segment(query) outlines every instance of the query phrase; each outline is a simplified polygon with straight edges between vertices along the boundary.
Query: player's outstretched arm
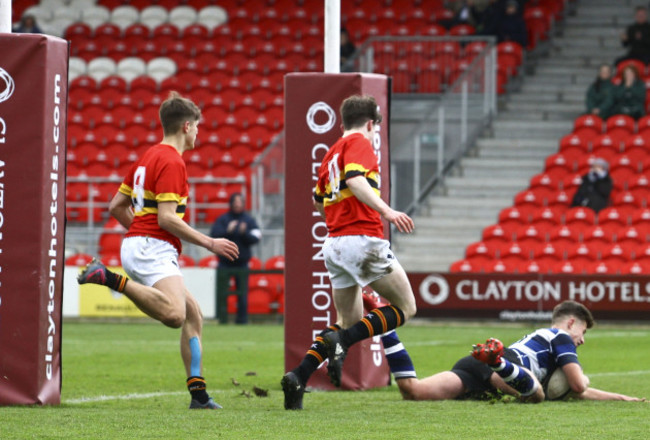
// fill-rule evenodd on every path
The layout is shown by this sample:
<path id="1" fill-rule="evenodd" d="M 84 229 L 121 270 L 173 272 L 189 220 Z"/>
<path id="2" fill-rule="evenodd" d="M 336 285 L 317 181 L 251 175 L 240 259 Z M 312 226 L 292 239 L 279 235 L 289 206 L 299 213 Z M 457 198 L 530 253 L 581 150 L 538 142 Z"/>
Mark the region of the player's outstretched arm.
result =
<path id="1" fill-rule="evenodd" d="M 362 202 L 381 214 L 387 221 L 396 226 L 400 232 L 411 233 L 414 228 L 414 222 L 407 214 L 394 210 L 380 198 L 367 181 L 364 176 L 359 175 L 345 180 L 346 184 L 358 200 Z"/>
<path id="2" fill-rule="evenodd" d="M 212 238 L 194 229 L 176 215 L 177 202 L 163 202 L 158 204 L 158 222 L 159 226 L 182 240 L 201 246 L 214 253 L 225 257 L 231 260 L 237 259 L 239 253 L 239 249 L 235 243 L 225 238 Z"/>
<path id="3" fill-rule="evenodd" d="M 627 401 L 644 402 L 647 400 L 644 398 L 640 398 L 629 396 L 622 394 L 605 391 L 593 388 L 588 388 L 585 392 L 578 394 L 572 393 L 571 397 L 578 399 L 587 400 L 614 400 Z"/>

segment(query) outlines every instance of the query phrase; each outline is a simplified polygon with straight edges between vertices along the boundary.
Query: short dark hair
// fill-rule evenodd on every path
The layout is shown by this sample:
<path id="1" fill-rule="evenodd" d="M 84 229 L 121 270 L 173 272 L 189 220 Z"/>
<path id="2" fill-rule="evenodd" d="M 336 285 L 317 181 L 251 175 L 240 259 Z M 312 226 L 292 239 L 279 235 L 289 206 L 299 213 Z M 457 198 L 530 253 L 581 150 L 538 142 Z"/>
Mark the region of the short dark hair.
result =
<path id="1" fill-rule="evenodd" d="M 552 322 L 554 322 L 568 316 L 573 316 L 586 323 L 587 328 L 592 328 L 595 323 L 594 319 L 590 311 L 583 305 L 575 301 L 567 300 L 555 306 L 553 310 L 552 318 Z"/>
<path id="2" fill-rule="evenodd" d="M 356 128 L 363 126 L 369 120 L 376 124 L 381 123 L 382 117 L 378 110 L 378 106 L 374 97 L 370 96 L 353 95 L 345 99 L 341 105 L 340 112 L 343 124 L 345 130 Z"/>
<path id="3" fill-rule="evenodd" d="M 187 121 L 196 121 L 200 120 L 201 114 L 199 107 L 190 100 L 182 97 L 178 92 L 171 91 L 167 99 L 161 103 L 159 114 L 164 135 L 172 135 L 178 133 L 183 125 Z"/>

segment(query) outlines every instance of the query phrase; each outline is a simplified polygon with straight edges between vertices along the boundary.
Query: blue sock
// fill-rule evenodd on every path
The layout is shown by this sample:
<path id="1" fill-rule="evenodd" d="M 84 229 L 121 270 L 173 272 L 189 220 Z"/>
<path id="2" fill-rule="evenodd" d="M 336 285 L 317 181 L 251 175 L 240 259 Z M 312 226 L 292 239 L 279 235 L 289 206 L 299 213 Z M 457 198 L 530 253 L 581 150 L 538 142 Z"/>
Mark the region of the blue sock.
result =
<path id="1" fill-rule="evenodd" d="M 199 339 L 196 336 L 189 339 L 189 344 L 191 355 L 191 359 L 190 370 L 191 376 L 201 376 L 201 352 Z"/>
<path id="2" fill-rule="evenodd" d="M 382 343 L 384 347 L 384 350 L 389 366 L 391 372 L 396 379 L 413 378 L 417 377 L 412 361 L 408 353 L 399 339 L 395 330 L 393 330 L 381 336 Z"/>
<path id="3" fill-rule="evenodd" d="M 537 383 L 525 369 L 518 366 L 503 358 L 501 358 L 501 363 L 496 366 L 492 366 L 492 369 L 503 378 L 506 383 L 518 391 L 523 396 L 529 396 L 535 393 L 538 387 Z"/>

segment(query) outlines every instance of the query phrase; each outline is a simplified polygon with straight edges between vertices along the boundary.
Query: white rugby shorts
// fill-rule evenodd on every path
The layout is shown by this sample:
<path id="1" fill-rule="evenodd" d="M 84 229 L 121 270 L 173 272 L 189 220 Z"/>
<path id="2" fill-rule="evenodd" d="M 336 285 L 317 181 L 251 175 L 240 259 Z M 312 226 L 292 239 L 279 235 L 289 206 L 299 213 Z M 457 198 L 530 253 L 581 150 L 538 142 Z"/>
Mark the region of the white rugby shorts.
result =
<path id="1" fill-rule="evenodd" d="M 392 272 L 391 266 L 398 261 L 390 248 L 390 243 L 386 240 L 374 237 L 358 235 L 352 236 L 326 237 L 323 247 L 323 253 L 326 267 L 329 273 L 331 283 L 334 288 L 340 289 L 358 285 L 363 287 L 375 281 Z"/>
<path id="2" fill-rule="evenodd" d="M 150 237 L 138 236 L 127 237 L 123 240 L 121 248 L 121 259 L 123 268 L 129 277 L 137 282 L 148 286 L 152 286 L 157 282 L 164 278 L 177 275 L 182 276 L 179 266 L 177 250 L 172 244 L 166 241 Z"/>

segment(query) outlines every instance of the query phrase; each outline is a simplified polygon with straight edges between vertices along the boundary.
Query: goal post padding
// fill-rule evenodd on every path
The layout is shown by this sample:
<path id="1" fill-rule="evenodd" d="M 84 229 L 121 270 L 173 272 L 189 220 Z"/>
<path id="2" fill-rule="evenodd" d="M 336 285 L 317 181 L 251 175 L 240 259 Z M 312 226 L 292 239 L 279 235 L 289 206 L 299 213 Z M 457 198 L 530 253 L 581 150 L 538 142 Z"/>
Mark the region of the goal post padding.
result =
<path id="1" fill-rule="evenodd" d="M 285 278 L 285 367 L 287 371 L 298 365 L 316 335 L 330 325 L 336 323 L 336 314 L 332 299 L 331 287 L 321 252 L 322 245 L 327 233 L 324 221 L 314 209 L 312 195 L 318 168 L 327 150 L 342 135 L 339 108 L 345 98 L 354 94 L 373 95 L 377 100 L 383 120 L 375 136 L 374 147 L 380 161 L 381 173 L 381 193 L 384 200 L 389 201 L 390 189 L 388 135 L 389 119 L 390 79 L 384 75 L 351 73 L 341 74 L 296 73 L 285 76 Z M 379 336 L 359 343 L 352 347 L 345 362 L 342 383 L 342 389 L 366 389 L 388 385 L 390 377 Z M 312 377 L 308 385 L 320 389 L 333 389 L 322 366 Z M 389 238 L 389 227 L 385 225 L 386 238 Z"/>
<path id="2" fill-rule="evenodd" d="M 31 404 L 60 404 L 61 376 L 61 322 L 65 227 L 66 122 L 68 81 L 68 42 L 59 38 L 36 34 L 0 34 L 0 168 L 0 405 Z"/>

